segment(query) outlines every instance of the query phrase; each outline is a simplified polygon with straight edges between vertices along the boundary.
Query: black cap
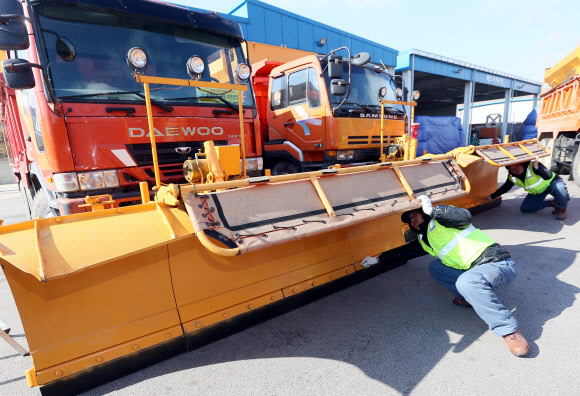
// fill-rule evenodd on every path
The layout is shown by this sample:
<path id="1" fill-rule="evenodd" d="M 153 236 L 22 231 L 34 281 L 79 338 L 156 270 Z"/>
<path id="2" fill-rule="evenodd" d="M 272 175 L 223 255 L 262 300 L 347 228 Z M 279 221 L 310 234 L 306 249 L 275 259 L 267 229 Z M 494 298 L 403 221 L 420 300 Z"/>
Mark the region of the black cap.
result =
<path id="1" fill-rule="evenodd" d="M 415 209 L 408 211 L 404 212 L 401 216 L 401 221 L 405 223 L 410 224 L 410 217 L 411 213 L 416 212 L 422 212 L 422 210 L 420 209 Z"/>

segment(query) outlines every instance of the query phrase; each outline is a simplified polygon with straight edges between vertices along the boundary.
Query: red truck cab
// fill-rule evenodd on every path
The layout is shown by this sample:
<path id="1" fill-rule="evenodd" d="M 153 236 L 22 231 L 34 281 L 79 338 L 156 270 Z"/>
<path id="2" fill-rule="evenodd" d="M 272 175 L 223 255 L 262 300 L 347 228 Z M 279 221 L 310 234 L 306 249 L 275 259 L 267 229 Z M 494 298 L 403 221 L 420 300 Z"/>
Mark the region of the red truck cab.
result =
<path id="1" fill-rule="evenodd" d="M 126 59 L 129 50 L 139 46 L 147 56 L 145 75 L 172 78 L 189 79 L 185 62 L 193 56 L 201 57 L 205 69 L 199 80 L 237 84 L 236 70 L 239 65 L 247 62 L 242 48 L 244 41 L 240 25 L 213 13 L 202 13 L 156 1 L 128 0 L 121 2 L 105 2 L 94 0 L 5 0 L 0 8 L 0 19 L 8 22 L 8 32 L 0 33 L 0 50 L 6 51 L 7 59 L 2 62 L 3 77 L 1 83 L 5 137 L 10 146 L 12 167 L 33 217 L 75 213 L 86 209 L 78 207 L 87 195 L 111 195 L 117 207 L 140 201 L 139 181 L 155 182 L 143 86 L 135 81 Z M 213 140 L 216 145 L 240 144 L 237 93 L 224 90 L 152 85 L 151 92 L 157 148 L 162 182 L 183 182 L 182 163 L 203 148 L 203 141 Z M 260 173 L 262 140 L 253 132 L 257 124 L 255 105 L 250 83 L 243 96 L 245 141 L 248 172 Z M 23 42 L 15 44 L 15 36 Z M 29 37 L 22 38 L 22 29 Z"/>

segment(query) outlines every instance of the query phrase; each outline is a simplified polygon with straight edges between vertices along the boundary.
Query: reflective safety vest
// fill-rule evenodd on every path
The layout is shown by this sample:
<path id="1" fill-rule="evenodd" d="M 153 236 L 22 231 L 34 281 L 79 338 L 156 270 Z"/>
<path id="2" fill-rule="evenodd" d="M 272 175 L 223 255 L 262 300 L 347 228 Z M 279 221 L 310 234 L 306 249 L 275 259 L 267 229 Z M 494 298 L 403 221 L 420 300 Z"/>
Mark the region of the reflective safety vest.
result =
<path id="1" fill-rule="evenodd" d="M 431 255 L 440 259 L 445 265 L 462 270 L 466 270 L 470 268 L 471 264 L 482 254 L 485 249 L 495 243 L 495 241 L 478 229 L 471 225 L 464 229 L 448 228 L 443 226 L 433 219 L 428 223 L 427 237 L 431 246 L 428 246 L 423 240 L 423 234 L 419 235 L 419 241 L 424 250 Z"/>
<path id="2" fill-rule="evenodd" d="M 518 178 L 510 174 L 508 176 L 512 182 L 514 184 L 524 188 L 527 192 L 534 195 L 539 194 L 545 191 L 549 186 L 551 182 L 555 177 L 555 173 L 552 173 L 552 177 L 548 180 L 543 179 L 542 177 L 534 173 L 533 168 L 533 163 L 530 163 L 527 169 L 526 173 L 525 182 L 523 182 Z"/>

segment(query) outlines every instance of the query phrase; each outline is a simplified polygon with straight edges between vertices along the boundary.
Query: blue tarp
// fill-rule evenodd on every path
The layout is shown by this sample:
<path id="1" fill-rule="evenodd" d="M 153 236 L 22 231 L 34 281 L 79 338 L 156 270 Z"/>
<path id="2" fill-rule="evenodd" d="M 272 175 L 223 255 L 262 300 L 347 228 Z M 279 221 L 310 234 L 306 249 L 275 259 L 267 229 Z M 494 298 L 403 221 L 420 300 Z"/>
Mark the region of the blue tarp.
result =
<path id="1" fill-rule="evenodd" d="M 421 156 L 424 150 L 431 154 L 444 154 L 458 147 L 464 146 L 464 131 L 463 131 L 460 118 L 451 116 L 417 116 L 413 119 L 416 123 L 420 123 L 419 130 L 417 150 L 417 156 Z"/>
<path id="2" fill-rule="evenodd" d="M 529 114 L 524 121 L 524 126 L 522 132 L 522 140 L 532 139 L 537 137 L 538 132 L 536 127 L 537 113 L 537 106 Z"/>

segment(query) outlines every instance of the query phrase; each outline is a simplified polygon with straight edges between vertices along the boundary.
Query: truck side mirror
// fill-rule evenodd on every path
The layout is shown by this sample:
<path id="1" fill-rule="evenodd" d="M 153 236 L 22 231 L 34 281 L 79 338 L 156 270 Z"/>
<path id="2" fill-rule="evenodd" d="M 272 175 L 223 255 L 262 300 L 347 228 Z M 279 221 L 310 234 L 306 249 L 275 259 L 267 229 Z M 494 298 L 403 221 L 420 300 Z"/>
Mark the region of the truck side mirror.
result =
<path id="1" fill-rule="evenodd" d="M 27 32 L 26 22 L 27 18 L 24 17 L 22 6 L 19 1 L 13 0 L 2 0 L 0 6 L 0 23 L 1 27 L 0 32 L 0 50 L 24 50 L 29 47 L 28 30 Z"/>
<path id="2" fill-rule="evenodd" d="M 342 79 L 332 79 L 330 85 L 331 95 L 338 96 L 342 96 L 346 95 L 346 89 L 347 83 Z"/>
<path id="3" fill-rule="evenodd" d="M 343 75 L 343 57 L 340 55 L 330 55 L 328 58 L 328 77 L 331 79 L 342 79 Z"/>
<path id="4" fill-rule="evenodd" d="M 355 66 L 362 66 L 370 62 L 371 58 L 370 54 L 366 52 L 362 52 L 354 55 L 351 59 L 351 64 Z"/>
<path id="5" fill-rule="evenodd" d="M 20 59 L 6 59 L 1 62 L 2 70 L 6 84 L 10 88 L 16 90 L 30 89 L 35 87 L 35 82 L 31 67 L 36 67 L 37 65 L 30 64 L 28 61 Z"/>

